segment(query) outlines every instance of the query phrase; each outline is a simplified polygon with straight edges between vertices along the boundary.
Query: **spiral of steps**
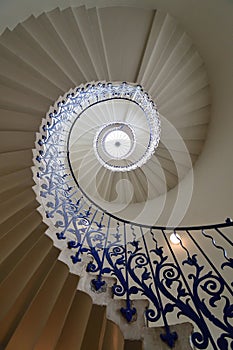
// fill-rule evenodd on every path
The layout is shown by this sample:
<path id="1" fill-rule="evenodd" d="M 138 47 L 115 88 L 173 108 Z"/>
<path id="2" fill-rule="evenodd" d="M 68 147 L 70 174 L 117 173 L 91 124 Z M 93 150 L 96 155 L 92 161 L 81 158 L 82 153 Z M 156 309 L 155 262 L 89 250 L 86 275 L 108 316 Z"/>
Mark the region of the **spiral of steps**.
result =
<path id="1" fill-rule="evenodd" d="M 122 178 L 130 181 L 134 188 L 132 203 L 139 203 L 157 197 L 175 187 L 189 172 L 202 150 L 206 135 L 210 112 L 210 102 L 208 80 L 204 63 L 188 36 L 170 15 L 156 10 L 122 7 L 90 8 L 83 6 L 61 10 L 57 8 L 36 18 L 32 16 L 11 30 L 6 29 L 0 37 L 0 173 L 1 178 L 0 197 L 0 298 L 1 302 L 0 319 L 0 343 L 2 349 L 117 349 L 142 349 L 142 340 L 126 341 L 118 325 L 106 318 L 106 307 L 94 304 L 87 293 L 78 289 L 80 276 L 69 272 L 68 267 L 58 259 L 60 252 L 44 234 L 47 228 L 37 210 L 38 204 L 32 189 L 33 183 L 31 168 L 35 136 L 44 117 L 57 100 L 72 88 L 87 82 L 98 81 L 126 81 L 142 85 L 158 106 L 161 120 L 161 141 L 147 168 L 147 177 L 140 168 L 122 177 L 100 166 L 95 176 L 98 190 L 105 201 L 110 202 L 116 199 L 115 184 Z M 90 120 L 84 119 L 81 135 L 90 127 Z M 90 145 L 84 144 L 78 156 L 82 159 Z M 89 171 L 95 166 L 96 159 L 91 156 Z M 147 190 L 148 177 L 152 186 Z M 108 120 L 101 119 L 97 127 Z M 85 142 L 88 138 L 85 132 Z M 93 326 L 96 330 L 93 336 Z"/>
<path id="2" fill-rule="evenodd" d="M 91 297 L 87 294 L 77 289 L 79 280 L 78 276 L 70 273 L 66 265 L 57 259 L 59 253 L 55 248 L 51 247 L 51 243 L 48 238 L 42 237 L 35 243 L 22 260 L 17 265 L 9 276 L 1 285 L 1 297 L 4 297 L 4 304 L 1 309 L 1 348 L 6 349 L 62 349 L 66 348 L 73 349 L 89 349 L 93 348 L 100 349 L 124 349 L 124 340 L 118 327 L 110 321 L 106 319 L 106 312 L 105 307 L 93 304 Z M 40 254 L 36 254 L 36 251 L 44 251 Z M 93 326 L 95 327 L 95 332 L 91 331 Z M 111 344 L 109 341 L 116 342 Z M 7 289 L 7 293 L 3 294 Z"/>

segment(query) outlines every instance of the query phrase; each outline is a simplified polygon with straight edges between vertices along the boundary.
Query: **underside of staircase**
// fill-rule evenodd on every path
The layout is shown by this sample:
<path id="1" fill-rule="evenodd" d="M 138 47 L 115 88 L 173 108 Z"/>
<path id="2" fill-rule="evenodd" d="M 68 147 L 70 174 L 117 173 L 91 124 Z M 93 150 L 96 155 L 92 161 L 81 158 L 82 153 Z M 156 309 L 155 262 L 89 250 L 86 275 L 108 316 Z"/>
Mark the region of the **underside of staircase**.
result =
<path id="1" fill-rule="evenodd" d="M 143 334 L 144 321 L 143 317 L 133 322 L 129 325 L 119 313 L 117 317 L 117 310 L 122 302 L 112 300 L 110 288 L 113 281 L 107 281 L 109 287 L 107 291 L 99 294 L 90 288 L 91 276 L 84 271 L 81 276 L 69 272 L 69 267 L 59 260 L 59 250 L 53 247 L 49 238 L 42 236 L 40 230 L 34 230 L 30 235 L 35 236 L 37 231 L 40 237 L 32 242 L 30 236 L 14 250 L 14 254 L 24 254 L 15 266 L 12 266 L 10 255 L 1 266 L 5 271 L 10 270 L 7 277 L 2 276 L 1 287 L 1 298 L 4 302 L 1 307 L 1 349 L 8 349 L 87 349 L 119 350 L 124 349 L 152 349 L 155 343 L 152 337 L 156 337 L 156 331 L 149 334 Z M 183 336 L 177 344 L 177 349 L 188 349 L 188 336 L 193 328 L 186 324 L 174 328 L 182 332 Z M 157 339 L 158 349 L 168 349 L 159 337 L 160 328 L 157 332 Z M 143 338 L 145 338 L 149 345 L 145 343 L 143 348 Z M 140 304 L 140 301 L 135 301 L 135 304 Z M 120 321 L 120 327 L 115 323 Z M 30 242 L 30 248 L 26 246 Z M 145 300 L 141 303 L 146 304 Z"/>
<path id="2" fill-rule="evenodd" d="M 61 252 L 45 234 L 47 227 L 37 209 L 39 205 L 33 190 L 34 183 L 31 168 L 37 133 L 45 115 L 59 98 L 80 84 L 98 81 L 126 81 L 143 86 L 160 108 L 162 128 L 161 140 L 156 155 L 152 157 L 148 166 L 148 176 L 151 181 L 151 192 L 143 191 L 145 181 L 139 170 L 125 176 L 136 188 L 131 204 L 137 204 L 155 198 L 172 189 L 188 174 L 203 148 L 207 131 L 210 113 L 210 99 L 208 79 L 204 63 L 188 36 L 170 15 L 156 10 L 122 7 L 88 9 L 83 6 L 61 10 L 57 8 L 36 18 L 32 16 L 12 30 L 6 29 L 0 37 L 0 222 L 0 349 L 15 350 L 75 349 L 86 350 L 161 350 L 170 348 L 160 337 L 162 327 L 147 327 L 143 311 L 148 305 L 146 299 L 135 299 L 133 305 L 137 306 L 137 318 L 128 323 L 119 311 L 123 304 L 121 299 L 113 298 L 111 286 L 116 282 L 113 278 L 106 277 L 107 289 L 99 292 L 94 289 L 91 282 L 95 275 L 86 272 L 87 262 L 78 267 L 78 272 L 72 271 L 71 262 L 61 257 Z M 99 190 L 105 200 L 110 201 L 115 199 L 113 184 L 118 181 L 117 175 L 112 175 L 108 170 L 101 168 L 97 181 Z M 189 338 L 194 326 L 187 322 L 171 327 L 171 331 L 180 334 L 174 349 L 184 350 L 191 349 Z M 169 132 L 174 126 L 181 138 L 174 139 Z M 87 121 L 82 126 L 84 132 L 91 122 Z M 79 156 L 87 151 L 84 144 Z"/>

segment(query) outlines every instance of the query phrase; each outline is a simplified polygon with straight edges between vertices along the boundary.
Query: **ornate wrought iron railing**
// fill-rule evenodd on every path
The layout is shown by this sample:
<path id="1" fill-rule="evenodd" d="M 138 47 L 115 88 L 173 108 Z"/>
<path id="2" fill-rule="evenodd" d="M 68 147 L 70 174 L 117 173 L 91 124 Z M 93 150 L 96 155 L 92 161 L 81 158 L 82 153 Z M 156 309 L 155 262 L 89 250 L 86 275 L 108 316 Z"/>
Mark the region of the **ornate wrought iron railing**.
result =
<path id="1" fill-rule="evenodd" d="M 178 335 L 170 332 L 169 324 L 175 321 L 174 314 L 181 319 L 188 318 L 195 326 L 195 331 L 192 335 L 192 343 L 199 349 L 206 349 L 210 343 L 213 349 L 228 349 L 228 341 L 233 337 L 232 318 L 232 287 L 224 273 L 226 269 L 233 268 L 233 259 L 228 257 L 225 243 L 229 244 L 229 249 L 232 244 L 224 231 L 231 227 L 232 223 L 221 224 L 203 228 L 178 228 L 173 232 L 179 231 L 180 241 L 179 246 L 174 248 L 170 242 L 165 228 L 151 228 L 148 234 L 148 229 L 140 225 L 120 223 L 109 217 L 107 226 L 102 225 L 102 221 L 97 219 L 98 212 L 91 209 L 78 216 L 79 220 L 78 225 L 86 227 L 76 230 L 76 239 L 68 241 L 68 246 L 72 252 L 70 256 L 74 264 L 81 262 L 85 253 L 94 259 L 87 265 L 87 271 L 97 274 L 92 281 L 94 288 L 98 291 L 104 288 L 105 283 L 102 277 L 111 275 L 117 277 L 117 282 L 113 287 L 113 295 L 126 299 L 126 306 L 120 310 L 129 323 L 133 320 L 137 311 L 132 305 L 132 301 L 135 295 L 145 297 L 150 301 L 150 306 L 145 312 L 145 316 L 150 326 L 162 322 L 165 327 L 165 333 L 160 335 L 172 348 Z M 209 252 L 204 251 L 202 247 L 203 238 L 209 240 Z M 64 239 L 64 235 L 57 234 L 60 239 Z M 217 339 L 213 334 L 218 334 Z"/>
<path id="2" fill-rule="evenodd" d="M 125 299 L 125 307 L 119 310 L 129 323 L 134 321 L 137 311 L 132 304 L 134 298 L 147 298 L 150 306 L 144 311 L 148 326 L 163 325 L 165 330 L 161 337 L 169 346 L 173 348 L 178 335 L 170 330 L 169 324 L 177 323 L 177 319 L 184 320 L 190 320 L 194 325 L 194 331 L 191 337 L 193 345 L 198 349 L 218 349 L 225 350 L 233 348 L 233 307 L 232 303 L 233 285 L 232 278 L 233 258 L 229 257 L 232 252 L 232 228 L 233 224 L 229 218 L 225 223 L 207 226 L 185 227 L 163 227 L 142 225 L 121 219 L 102 209 L 85 196 L 81 189 L 77 186 L 70 170 L 66 146 L 66 138 L 70 122 L 73 103 L 69 102 L 78 97 L 70 94 L 68 102 L 60 103 L 58 110 L 49 114 L 38 136 L 34 171 L 37 197 L 43 208 L 44 221 L 48 224 L 51 238 L 55 241 L 64 241 L 66 246 L 70 249 L 70 258 L 75 265 L 81 263 L 86 255 L 92 257 L 87 266 L 87 272 L 93 273 L 92 284 L 96 291 L 100 291 L 105 288 L 104 276 L 115 276 L 117 281 L 112 290 L 114 296 Z M 171 243 L 169 237 L 172 232 L 178 240 L 177 246 Z"/>

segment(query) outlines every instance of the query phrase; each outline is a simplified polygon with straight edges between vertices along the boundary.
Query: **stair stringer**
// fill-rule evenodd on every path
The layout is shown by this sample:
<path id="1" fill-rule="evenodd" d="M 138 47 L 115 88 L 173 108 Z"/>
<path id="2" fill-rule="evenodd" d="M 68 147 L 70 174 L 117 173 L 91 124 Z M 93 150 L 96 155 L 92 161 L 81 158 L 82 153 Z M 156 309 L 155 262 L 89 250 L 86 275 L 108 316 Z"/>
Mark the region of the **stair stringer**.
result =
<path id="1" fill-rule="evenodd" d="M 132 307 L 135 307 L 137 311 L 137 316 L 131 321 L 133 322 L 128 323 L 121 313 L 120 309 L 125 306 L 125 299 L 113 299 L 112 286 L 117 282 L 116 278 L 112 277 L 103 277 L 101 280 L 105 283 L 104 287 L 97 291 L 92 283 L 92 281 L 97 275 L 93 273 L 88 273 L 85 271 L 85 267 L 92 259 L 86 256 L 81 263 L 73 264 L 70 258 L 71 253 L 70 249 L 66 248 L 59 255 L 58 259 L 68 265 L 71 273 L 78 273 L 80 277 L 77 289 L 78 290 L 82 291 L 90 296 L 93 302 L 93 304 L 106 307 L 106 315 L 107 319 L 118 325 L 123 335 L 125 340 L 142 340 L 143 336 L 143 327 L 145 327 L 145 323 L 144 312 L 149 305 L 148 300 L 136 300 L 132 301 Z"/>
<path id="2" fill-rule="evenodd" d="M 125 350 L 133 348 L 138 345 L 140 349 L 147 350 L 167 350 L 171 348 L 163 341 L 161 339 L 160 335 L 164 333 L 164 327 L 147 327 L 144 314 L 149 305 L 148 299 L 137 299 L 131 301 L 131 307 L 136 308 L 137 313 L 130 323 L 122 315 L 120 310 L 125 307 L 126 299 L 114 298 L 112 290 L 113 285 L 117 282 L 116 278 L 107 276 L 102 278 L 101 281 L 105 282 L 104 287 L 97 292 L 92 282 L 92 281 L 97 275 L 94 273 L 86 272 L 86 266 L 92 259 L 86 256 L 80 264 L 73 264 L 70 258 L 71 253 L 70 249 L 66 248 L 59 255 L 58 259 L 70 267 L 70 273 L 79 273 L 80 278 L 78 283 L 77 290 L 85 293 L 90 296 L 94 305 L 102 306 L 106 308 L 106 316 L 107 320 L 113 322 L 119 329 L 124 338 Z M 176 350 L 192 350 L 193 348 L 190 343 L 190 337 L 194 327 L 190 322 L 185 322 L 183 323 L 169 326 L 172 332 L 176 332 L 179 336 L 174 348 Z"/>

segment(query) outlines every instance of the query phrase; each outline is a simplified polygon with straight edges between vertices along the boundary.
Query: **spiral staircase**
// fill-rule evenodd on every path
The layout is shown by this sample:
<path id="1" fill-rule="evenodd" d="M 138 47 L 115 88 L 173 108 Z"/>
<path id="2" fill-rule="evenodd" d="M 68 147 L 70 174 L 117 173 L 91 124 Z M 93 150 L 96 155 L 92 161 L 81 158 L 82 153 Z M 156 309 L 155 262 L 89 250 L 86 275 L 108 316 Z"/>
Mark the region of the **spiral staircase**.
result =
<path id="1" fill-rule="evenodd" d="M 135 296 L 132 302 L 137 311 L 137 319 L 127 321 L 118 311 L 124 307 L 124 298 L 113 298 L 112 291 L 118 280 L 103 272 L 103 266 L 98 270 L 107 288 L 94 288 L 92 281 L 98 275 L 92 269 L 93 255 L 87 254 L 78 265 L 71 258 L 72 244 L 68 247 L 62 236 L 56 236 L 39 197 L 40 189 L 33 180 L 32 165 L 35 179 L 39 142 L 44 132 L 43 127 L 48 125 L 49 116 L 75 87 L 90 84 L 114 82 L 127 82 L 141 85 L 158 107 L 161 123 L 160 143 L 147 163 L 129 172 L 113 172 L 99 163 L 93 150 L 93 138 L 101 127 L 110 121 L 132 125 L 140 136 L 140 143 L 146 142 L 145 129 L 138 110 L 128 114 L 129 106 L 123 103 L 103 104 L 78 121 L 75 136 L 71 143 L 71 154 L 75 175 L 88 198 L 102 208 L 104 213 L 113 213 L 121 222 L 132 221 L 144 225 L 178 226 L 182 220 L 198 224 L 202 215 L 195 214 L 198 209 L 198 187 L 192 178 L 203 173 L 203 162 L 209 156 L 204 153 L 209 146 L 208 139 L 216 133 L 213 129 L 214 120 L 209 123 L 215 112 L 215 88 L 211 65 L 206 65 L 189 35 L 169 11 L 176 13 L 173 6 L 159 4 L 158 9 L 156 3 L 142 8 L 142 4 L 135 6 L 70 6 L 63 9 L 57 8 L 28 18 L 11 29 L 6 29 L 0 37 L 0 173 L 1 177 L 0 288 L 0 343 L 2 349 L 101 349 L 105 350 L 136 349 L 168 349 L 170 345 L 160 339 L 163 323 L 154 324 L 144 317 L 145 308 L 150 309 L 147 298 Z M 193 254 L 200 250 L 209 257 L 215 248 L 221 252 L 213 257 L 215 266 L 219 266 L 223 251 L 229 267 L 233 266 L 229 248 L 212 235 L 210 240 L 204 232 L 198 240 L 186 226 L 185 230 L 193 244 Z M 192 331 L 190 323 L 176 324 L 182 322 L 175 316 L 169 320 L 171 331 L 180 335 L 174 345 L 179 350 L 191 348 L 189 337 Z M 166 242 L 164 226 L 161 238 L 153 236 L 149 244 L 149 250 Z M 231 246 L 231 223 L 229 219 L 223 226 L 225 241 Z M 194 187 L 196 202 L 192 201 L 192 187 L 186 199 L 187 186 Z M 180 231 L 183 251 L 187 252 L 185 235 Z M 226 268 L 225 278 L 231 290 L 231 275 Z M 231 207 L 223 204 L 224 215 L 229 216 Z M 156 217 L 152 215 L 149 208 L 159 208 Z M 205 348 L 218 349 L 213 340 Z M 225 340 L 220 341 L 221 349 L 228 349 Z M 129 199 L 127 194 L 129 183 L 132 188 L 132 195 Z M 183 195 L 176 203 L 177 188 Z M 144 236 L 148 236 L 152 233 L 143 226 Z M 171 208 L 175 205 L 182 210 L 173 213 Z M 137 232 L 130 226 L 132 240 Z M 183 254 L 173 248 L 179 260 Z M 221 228 L 214 225 L 211 229 L 216 233 Z M 188 253 L 189 263 L 196 265 Z M 213 215 L 220 209 L 216 205 L 213 210 Z M 210 215 L 207 221 L 216 222 Z M 218 214 L 217 221 L 225 218 Z M 203 190 L 203 183 L 199 183 L 199 189 Z M 187 317 L 183 322 L 190 322 Z"/>

